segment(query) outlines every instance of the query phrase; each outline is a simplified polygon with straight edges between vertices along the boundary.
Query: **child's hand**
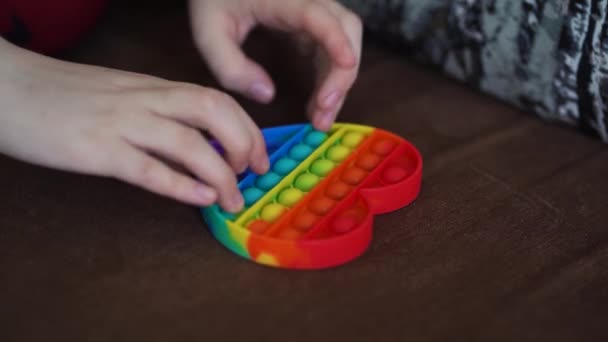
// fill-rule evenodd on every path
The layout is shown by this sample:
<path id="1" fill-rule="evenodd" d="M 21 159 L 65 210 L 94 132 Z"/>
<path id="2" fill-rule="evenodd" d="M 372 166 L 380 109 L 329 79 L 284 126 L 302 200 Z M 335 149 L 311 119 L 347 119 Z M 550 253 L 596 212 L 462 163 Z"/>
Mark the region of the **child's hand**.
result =
<path id="1" fill-rule="evenodd" d="M 190 0 L 192 20 L 196 42 L 211 69 L 224 87 L 264 103 L 271 100 L 275 93 L 273 82 L 261 66 L 246 57 L 240 49 L 240 45 L 254 26 L 261 24 L 272 28 L 294 33 L 316 42 L 318 47 L 317 62 L 318 72 L 316 90 L 309 104 L 308 113 L 316 129 L 327 130 L 332 125 L 348 91 L 357 77 L 361 46 L 362 26 L 358 17 L 334 0 Z"/>
<path id="2" fill-rule="evenodd" d="M 96 175 L 114 177 L 152 191 L 193 205 L 207 205 L 217 202 L 228 211 L 241 210 L 243 200 L 237 188 L 235 172 L 240 172 L 249 166 L 258 173 L 267 172 L 268 160 L 261 132 L 236 102 L 223 93 L 194 85 L 178 83 L 141 75 L 63 62 L 41 56 L 16 48 L 0 39 L 0 104 L 0 152 L 28 162 L 54 168 Z M 211 147 L 197 129 L 206 130 L 218 139 L 227 152 L 228 163 Z M 170 167 L 170 163 L 177 165 L 194 176 Z"/>

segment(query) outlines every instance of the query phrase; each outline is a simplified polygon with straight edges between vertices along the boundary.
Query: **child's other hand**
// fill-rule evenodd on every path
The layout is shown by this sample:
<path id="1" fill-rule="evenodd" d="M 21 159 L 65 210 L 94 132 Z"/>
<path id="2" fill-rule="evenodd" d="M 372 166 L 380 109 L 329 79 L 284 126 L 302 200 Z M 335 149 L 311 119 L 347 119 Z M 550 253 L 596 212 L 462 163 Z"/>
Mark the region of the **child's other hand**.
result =
<path id="1" fill-rule="evenodd" d="M 190 0 L 192 21 L 196 43 L 211 69 L 224 87 L 264 103 L 272 99 L 275 92 L 273 82 L 261 66 L 245 56 L 240 47 L 249 32 L 258 24 L 296 34 L 300 41 L 307 40 L 317 43 L 317 85 L 308 107 L 308 114 L 317 129 L 326 130 L 333 124 L 346 96 L 357 76 L 361 49 L 362 26 L 359 18 L 334 0 Z"/>
<path id="2" fill-rule="evenodd" d="M 64 62 L 40 56 L 14 47 L 0 39 L 0 101 L 2 108 L 0 115 L 0 152 L 31 163 L 64 170 L 117 178 L 150 191 L 194 205 L 207 205 L 218 202 L 226 211 L 241 210 L 243 200 L 237 188 L 236 174 L 249 166 L 257 173 L 267 172 L 268 162 L 264 142 L 260 131 L 237 103 L 228 96 L 215 90 L 136 74 Z M 227 163 L 205 139 L 198 129 L 207 131 L 220 141 L 227 153 Z"/>

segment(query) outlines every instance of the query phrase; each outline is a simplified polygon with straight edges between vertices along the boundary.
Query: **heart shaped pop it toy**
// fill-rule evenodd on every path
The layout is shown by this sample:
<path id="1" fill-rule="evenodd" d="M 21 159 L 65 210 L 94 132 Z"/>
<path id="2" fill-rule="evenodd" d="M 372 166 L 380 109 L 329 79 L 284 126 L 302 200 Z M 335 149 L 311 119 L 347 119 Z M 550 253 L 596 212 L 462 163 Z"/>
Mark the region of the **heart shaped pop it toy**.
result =
<path id="1" fill-rule="evenodd" d="M 327 133 L 314 130 L 309 124 L 276 127 L 263 130 L 271 165 L 269 172 L 263 175 L 247 172 L 239 177 L 239 187 L 245 200 L 245 209 L 236 215 L 224 212 L 216 205 L 202 208 L 202 214 L 214 237 L 234 253 L 258 263 L 275 267 L 295 269 L 318 269 L 337 266 L 357 258 L 365 251 L 371 241 L 373 216 L 397 210 L 411 203 L 419 194 L 422 175 L 422 158 L 417 149 L 404 139 L 386 131 L 368 126 L 338 123 Z"/>

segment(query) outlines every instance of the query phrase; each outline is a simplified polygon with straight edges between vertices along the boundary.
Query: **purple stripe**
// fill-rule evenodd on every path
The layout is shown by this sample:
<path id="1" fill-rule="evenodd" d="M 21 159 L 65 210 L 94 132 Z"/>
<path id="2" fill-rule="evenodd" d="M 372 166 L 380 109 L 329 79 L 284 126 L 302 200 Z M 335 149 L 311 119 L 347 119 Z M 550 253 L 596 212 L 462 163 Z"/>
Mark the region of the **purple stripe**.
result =
<path id="1" fill-rule="evenodd" d="M 219 154 L 223 155 L 224 154 L 224 150 L 223 148 L 218 141 L 214 140 L 211 140 L 210 142 L 211 146 L 213 146 Z"/>

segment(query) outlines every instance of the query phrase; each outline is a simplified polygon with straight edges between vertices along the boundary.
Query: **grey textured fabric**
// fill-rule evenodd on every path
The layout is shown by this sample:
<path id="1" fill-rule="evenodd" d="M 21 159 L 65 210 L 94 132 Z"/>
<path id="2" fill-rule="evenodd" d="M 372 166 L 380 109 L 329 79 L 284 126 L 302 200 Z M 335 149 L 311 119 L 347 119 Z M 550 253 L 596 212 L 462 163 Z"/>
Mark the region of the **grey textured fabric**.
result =
<path id="1" fill-rule="evenodd" d="M 607 14 L 608 0 L 503 0 L 340 0 L 361 15 L 369 32 L 382 39 L 406 50 L 417 60 L 437 67 L 450 76 L 465 82 L 482 91 L 550 121 L 576 126 L 601 138 L 604 142 L 608 142 L 608 29 Z"/>

